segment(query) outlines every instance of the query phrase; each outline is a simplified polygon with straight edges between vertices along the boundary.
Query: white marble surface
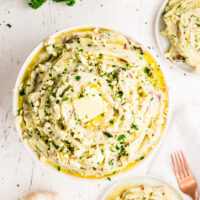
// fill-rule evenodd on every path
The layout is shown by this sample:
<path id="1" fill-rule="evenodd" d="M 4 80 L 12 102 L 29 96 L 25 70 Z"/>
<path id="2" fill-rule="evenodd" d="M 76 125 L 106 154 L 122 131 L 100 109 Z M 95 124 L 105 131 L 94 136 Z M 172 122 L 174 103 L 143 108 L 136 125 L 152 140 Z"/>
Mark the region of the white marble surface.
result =
<path id="1" fill-rule="evenodd" d="M 154 28 L 156 15 L 163 0 L 81 0 L 77 0 L 77 4 L 73 7 L 68 7 L 63 4 L 58 4 L 48 1 L 42 8 L 35 10 L 28 7 L 26 3 L 29 0 L 0 0 L 0 97 L 0 200 L 15 200 L 22 199 L 23 195 L 30 191 L 41 190 L 55 190 L 62 194 L 65 200 L 92 200 L 99 199 L 101 195 L 109 185 L 109 180 L 105 183 L 91 183 L 77 182 L 58 176 L 47 171 L 31 158 L 29 154 L 25 149 L 14 127 L 12 111 L 12 91 L 19 71 L 25 59 L 34 47 L 47 36 L 58 30 L 75 25 L 88 24 L 100 24 L 109 26 L 119 29 L 128 33 L 140 42 L 147 46 L 153 47 L 153 55 L 158 56 L 157 60 L 161 65 L 169 84 L 172 100 L 172 114 L 177 106 L 181 104 L 190 104 L 200 106 L 200 76 L 189 75 L 170 67 L 160 54 L 157 48 L 154 35 Z M 7 28 L 6 24 L 12 24 L 11 28 Z"/>

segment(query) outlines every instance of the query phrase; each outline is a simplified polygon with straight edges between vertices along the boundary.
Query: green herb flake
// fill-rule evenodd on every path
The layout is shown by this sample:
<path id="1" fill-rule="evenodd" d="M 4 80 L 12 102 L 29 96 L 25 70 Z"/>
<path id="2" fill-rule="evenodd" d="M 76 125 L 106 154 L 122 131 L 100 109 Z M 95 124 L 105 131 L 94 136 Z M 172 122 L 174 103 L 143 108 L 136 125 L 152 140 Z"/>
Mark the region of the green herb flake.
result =
<path id="1" fill-rule="evenodd" d="M 54 97 L 56 97 L 56 93 L 54 93 L 50 94 Z"/>
<path id="2" fill-rule="evenodd" d="M 182 5 L 183 4 L 179 4 L 177 8 L 180 8 Z"/>
<path id="3" fill-rule="evenodd" d="M 150 68 L 146 67 L 145 66 L 144 71 L 149 77 L 152 75 L 151 70 Z"/>
<path id="4" fill-rule="evenodd" d="M 83 93 L 82 95 L 81 93 L 79 96 L 79 99 L 84 97 Z"/>
<path id="5" fill-rule="evenodd" d="M 133 124 L 132 123 L 131 128 L 132 128 L 136 130 L 138 130 L 138 129 L 137 125 Z"/>
<path id="6" fill-rule="evenodd" d="M 10 24 L 6 24 L 7 27 L 10 28 L 13 26 Z"/>
<path id="7" fill-rule="evenodd" d="M 118 94 L 119 94 L 119 98 L 122 98 L 123 96 L 123 91 L 119 91 Z"/>
<path id="8" fill-rule="evenodd" d="M 114 124 L 114 121 L 112 120 L 109 121 L 110 124 Z"/>
<path id="9" fill-rule="evenodd" d="M 108 132 L 103 132 L 105 136 L 106 135 L 109 139 L 110 138 L 114 136 Z"/>
<path id="10" fill-rule="evenodd" d="M 142 156 L 141 155 L 140 160 L 142 160 L 146 157 Z"/>
<path id="11" fill-rule="evenodd" d="M 111 181 L 111 178 L 109 177 L 108 176 L 107 180 Z"/>
<path id="12" fill-rule="evenodd" d="M 23 88 L 20 92 L 20 96 L 26 95 L 25 94 L 25 89 Z"/>
<path id="13" fill-rule="evenodd" d="M 61 76 L 60 72 L 58 75 L 57 73 L 57 77 L 60 78 Z"/>
<path id="14" fill-rule="evenodd" d="M 141 47 L 133 46 L 134 51 L 135 50 L 139 50 L 140 48 Z"/>
<path id="15" fill-rule="evenodd" d="M 76 76 L 75 78 L 78 82 L 81 78 L 81 76 Z"/>
<path id="16" fill-rule="evenodd" d="M 119 135 L 117 140 L 120 141 L 126 139 L 126 137 L 123 133 L 122 135 Z"/>

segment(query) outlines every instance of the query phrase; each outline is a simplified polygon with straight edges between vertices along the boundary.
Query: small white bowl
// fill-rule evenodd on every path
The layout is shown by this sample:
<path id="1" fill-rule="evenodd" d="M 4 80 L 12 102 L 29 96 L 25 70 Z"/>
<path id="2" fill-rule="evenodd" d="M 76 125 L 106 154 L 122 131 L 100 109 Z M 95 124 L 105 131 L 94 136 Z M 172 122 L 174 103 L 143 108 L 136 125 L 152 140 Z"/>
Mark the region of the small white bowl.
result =
<path id="1" fill-rule="evenodd" d="M 170 42 L 168 38 L 168 37 L 161 35 L 161 32 L 165 27 L 166 26 L 164 21 L 163 20 L 163 15 L 162 15 L 166 6 L 168 2 L 168 0 L 165 0 L 162 5 L 160 9 L 159 10 L 156 20 L 155 28 L 155 32 L 157 44 L 161 53 L 165 58 L 169 64 L 169 66 L 175 66 L 178 70 L 189 73 L 193 74 L 200 75 L 200 70 L 196 70 L 191 66 L 185 63 L 181 62 L 173 62 L 166 58 L 165 53 L 170 46 Z"/>
<path id="2" fill-rule="evenodd" d="M 184 200 L 183 196 L 182 195 L 179 191 L 178 189 L 177 189 L 167 182 L 163 180 L 158 177 L 149 175 L 145 175 L 147 176 L 135 176 L 129 177 L 120 181 L 119 181 L 111 186 L 105 193 L 101 199 L 102 200 L 107 200 L 107 197 L 112 194 L 113 194 L 114 190 L 121 187 L 128 185 L 129 186 L 135 186 L 140 184 L 144 184 L 152 186 L 166 186 L 171 191 L 174 200 Z"/>
<path id="3" fill-rule="evenodd" d="M 142 165 L 144 167 L 153 156 L 159 148 L 165 137 L 167 128 L 169 123 L 170 115 L 170 95 L 168 94 L 169 95 L 168 108 L 168 118 L 165 127 L 165 129 L 160 140 L 154 149 L 146 156 L 144 160 L 142 160 L 132 168 L 123 172 L 120 173 L 112 176 L 112 180 L 115 180 L 123 176 L 127 176 L 131 174 L 132 173 L 142 173 L 140 169 L 142 169 Z M 30 54 L 25 61 L 18 75 L 14 90 L 13 99 L 13 110 L 14 118 L 17 114 L 18 106 L 18 87 L 29 64 L 34 57 L 43 46 L 43 44 L 45 40 L 43 40 Z M 26 143 L 24 143 L 26 147 L 36 161 L 42 164 L 41 165 L 45 167 L 49 170 L 57 174 L 59 174 L 63 176 L 68 177 L 74 180 L 84 181 L 85 182 L 87 181 L 94 182 L 106 180 L 105 178 L 97 179 L 81 178 L 56 170 L 55 168 L 48 165 L 40 161 L 36 155 L 30 148 Z M 117 30 L 115 31 L 122 32 L 110 27 L 106 27 L 102 25 L 82 25 L 80 26 L 76 26 L 64 29 L 64 30 L 59 31 L 48 37 L 55 38 L 63 33 L 70 32 L 68 31 L 84 28 L 96 27 L 100 28 L 104 28 L 112 30 Z M 20 126 L 16 123 L 16 128 L 22 141 L 23 141 L 22 136 L 22 132 Z M 145 48 L 143 48 L 147 51 L 151 53 L 152 56 L 152 52 L 151 52 Z M 125 33 L 121 33 L 127 36 L 129 36 L 129 35 Z M 154 56 L 152 57 L 156 60 Z M 165 80 L 166 82 L 166 77 Z"/>

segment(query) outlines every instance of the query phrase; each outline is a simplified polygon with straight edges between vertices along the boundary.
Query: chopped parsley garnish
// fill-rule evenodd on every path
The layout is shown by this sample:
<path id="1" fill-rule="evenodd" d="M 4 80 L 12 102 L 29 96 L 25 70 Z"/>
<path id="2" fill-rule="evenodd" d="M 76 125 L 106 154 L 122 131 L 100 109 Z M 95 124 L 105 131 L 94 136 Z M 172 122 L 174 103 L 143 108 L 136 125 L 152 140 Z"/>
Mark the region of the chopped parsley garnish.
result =
<path id="1" fill-rule="evenodd" d="M 184 62 L 186 61 L 186 57 L 183 56 L 182 59 L 183 63 Z"/>
<path id="2" fill-rule="evenodd" d="M 76 76 L 75 78 L 78 82 L 81 78 L 80 76 Z"/>
<path id="3" fill-rule="evenodd" d="M 103 132 L 105 136 L 106 135 L 109 139 L 110 138 L 114 136 L 108 132 Z"/>
<path id="4" fill-rule="evenodd" d="M 113 162 L 113 158 L 112 160 L 108 161 L 108 163 L 111 167 L 114 163 Z"/>
<path id="5" fill-rule="evenodd" d="M 47 0 L 30 0 L 30 2 L 28 3 L 31 8 L 36 9 L 42 6 Z M 53 0 L 53 1 L 58 3 L 61 2 L 63 2 L 67 4 L 65 5 L 72 6 L 77 2 L 74 0 Z"/>
<path id="6" fill-rule="evenodd" d="M 46 138 L 45 143 L 45 144 L 49 144 L 47 143 L 49 142 Z"/>
<path id="7" fill-rule="evenodd" d="M 13 26 L 10 24 L 6 24 L 7 27 L 10 28 Z"/>
<path id="8" fill-rule="evenodd" d="M 163 17 L 167 12 L 165 10 L 162 14 Z"/>
<path id="9" fill-rule="evenodd" d="M 119 98 L 122 98 L 123 96 L 123 91 L 119 91 L 118 94 L 119 94 Z"/>
<path id="10" fill-rule="evenodd" d="M 57 73 L 57 77 L 60 78 L 61 76 L 60 72 L 58 75 Z"/>
<path id="11" fill-rule="evenodd" d="M 91 44 L 86 45 L 89 47 L 90 47 L 93 45 Z"/>
<path id="12" fill-rule="evenodd" d="M 107 180 L 111 181 L 111 178 L 109 177 L 108 176 Z"/>
<path id="13" fill-rule="evenodd" d="M 120 150 L 120 148 L 117 144 L 116 146 L 116 150 Z"/>
<path id="14" fill-rule="evenodd" d="M 60 167 L 59 165 L 57 168 L 57 169 L 59 172 L 61 168 Z"/>
<path id="15" fill-rule="evenodd" d="M 110 124 L 114 124 L 114 121 L 112 120 L 109 121 Z"/>
<path id="16" fill-rule="evenodd" d="M 66 101 L 70 98 L 67 97 L 62 100 L 65 101 Z"/>
<path id="17" fill-rule="evenodd" d="M 176 8 L 180 8 L 182 5 L 183 4 L 178 4 L 180 5 Z"/>
<path id="18" fill-rule="evenodd" d="M 144 158 L 144 156 L 142 156 L 141 155 L 140 160 L 143 160 Z"/>
<path id="19" fill-rule="evenodd" d="M 50 94 L 54 97 L 56 97 L 56 93 L 54 93 Z"/>
<path id="20" fill-rule="evenodd" d="M 140 48 L 141 47 L 133 46 L 134 51 L 135 50 L 139 50 Z"/>
<path id="21" fill-rule="evenodd" d="M 83 93 L 82 95 L 81 93 L 79 96 L 79 99 L 84 97 Z"/>
<path id="22" fill-rule="evenodd" d="M 139 130 L 138 129 L 137 125 L 133 124 L 132 123 L 131 128 L 134 128 L 135 130 Z"/>
<path id="23" fill-rule="evenodd" d="M 32 103 L 31 101 L 31 106 L 34 107 L 33 101 Z"/>
<path id="24" fill-rule="evenodd" d="M 25 93 L 24 87 L 20 92 L 21 97 L 22 96 L 26 94 Z"/>
<path id="25" fill-rule="evenodd" d="M 149 77 L 152 75 L 151 70 L 150 68 L 146 67 L 145 66 L 144 71 Z"/>
<path id="26" fill-rule="evenodd" d="M 124 141 L 126 137 L 126 136 L 122 134 L 123 135 L 119 135 L 118 137 L 118 141 Z"/>

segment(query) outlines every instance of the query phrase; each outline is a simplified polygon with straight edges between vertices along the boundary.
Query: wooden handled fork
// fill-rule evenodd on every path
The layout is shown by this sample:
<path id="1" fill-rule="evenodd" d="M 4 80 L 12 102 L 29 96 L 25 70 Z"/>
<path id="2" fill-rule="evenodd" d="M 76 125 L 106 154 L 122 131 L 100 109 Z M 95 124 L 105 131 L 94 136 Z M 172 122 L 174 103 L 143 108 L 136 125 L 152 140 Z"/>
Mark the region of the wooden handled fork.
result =
<path id="1" fill-rule="evenodd" d="M 171 154 L 172 162 L 175 175 L 180 188 L 184 193 L 192 197 L 194 199 L 192 200 L 197 200 L 196 192 L 197 190 L 197 184 L 195 180 L 194 176 L 193 176 L 188 164 L 181 150 L 179 154 L 178 150 L 175 154 L 175 151 L 174 154 Z"/>

